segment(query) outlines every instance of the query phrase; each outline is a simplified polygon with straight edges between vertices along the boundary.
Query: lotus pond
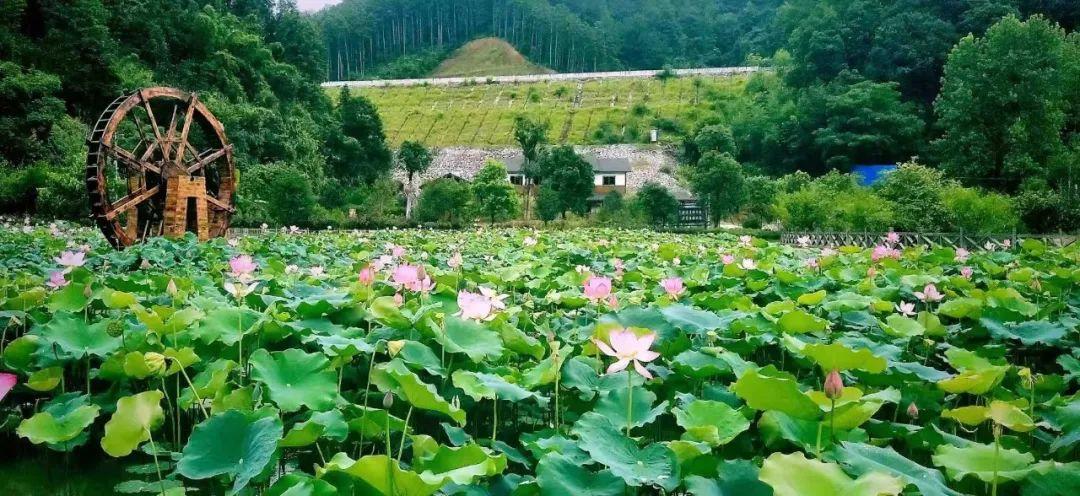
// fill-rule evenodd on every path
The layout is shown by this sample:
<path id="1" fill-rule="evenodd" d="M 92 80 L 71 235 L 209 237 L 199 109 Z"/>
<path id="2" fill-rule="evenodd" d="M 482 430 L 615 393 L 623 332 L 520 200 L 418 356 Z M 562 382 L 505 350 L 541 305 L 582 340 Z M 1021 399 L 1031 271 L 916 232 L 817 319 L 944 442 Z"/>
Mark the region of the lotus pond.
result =
<path id="1" fill-rule="evenodd" d="M 1080 248 L 1050 249 L 1035 240 L 970 250 L 905 248 L 886 238 L 874 249 L 787 246 L 728 234 L 678 234 L 620 230 L 533 231 L 510 230 L 278 233 L 207 242 L 155 240 L 117 253 L 90 230 L 21 226 L 0 231 L 0 444 L 0 494 L 53 493 L 44 480 L 70 482 L 68 492 L 183 495 L 603 495 L 651 494 L 820 496 L 922 494 L 1076 495 L 1080 482 L 1080 398 L 1076 384 L 1080 376 Z"/>

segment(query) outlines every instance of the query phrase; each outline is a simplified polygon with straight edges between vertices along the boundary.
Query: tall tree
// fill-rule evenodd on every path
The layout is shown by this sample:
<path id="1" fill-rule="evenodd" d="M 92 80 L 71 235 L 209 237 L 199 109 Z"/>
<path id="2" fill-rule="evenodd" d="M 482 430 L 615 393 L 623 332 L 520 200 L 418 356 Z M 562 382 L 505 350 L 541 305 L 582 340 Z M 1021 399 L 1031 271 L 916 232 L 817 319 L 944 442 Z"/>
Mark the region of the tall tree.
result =
<path id="1" fill-rule="evenodd" d="M 416 196 L 416 188 L 414 182 L 418 174 L 421 174 L 429 168 L 433 159 L 432 153 L 421 143 L 414 141 L 404 141 L 401 145 L 397 155 L 398 162 L 405 171 L 407 180 L 406 189 L 406 219 L 412 219 L 412 212 Z"/>
<path id="2" fill-rule="evenodd" d="M 514 125 L 514 136 L 522 150 L 524 161 L 522 171 L 526 179 L 525 184 L 526 193 L 525 198 L 525 219 L 530 218 L 530 203 L 535 184 L 539 178 L 539 172 L 535 164 L 542 146 L 546 142 L 547 124 L 538 120 L 523 115 L 515 118 Z"/>
<path id="3" fill-rule="evenodd" d="M 565 216 L 566 211 L 582 215 L 588 211 L 588 199 L 594 190 L 594 173 L 591 165 L 576 153 L 572 146 L 560 146 L 548 149 L 539 159 L 537 165 L 541 182 L 545 186 L 549 186 L 557 194 L 559 201 L 559 212 Z"/>
<path id="4" fill-rule="evenodd" d="M 704 154 L 697 163 L 691 166 L 688 175 L 690 185 L 692 190 L 700 201 L 708 208 L 711 220 L 714 224 L 718 224 L 728 217 L 740 211 L 746 198 L 746 193 L 744 188 L 745 176 L 742 165 L 737 162 L 730 153 L 711 151 Z"/>
<path id="5" fill-rule="evenodd" d="M 381 121 L 375 108 L 370 101 L 360 95 L 353 96 L 348 89 L 343 87 L 339 94 L 337 113 L 340 120 L 340 128 L 333 131 L 328 140 L 329 163 L 333 177 L 345 184 L 370 183 L 383 174 L 388 173 L 391 167 L 391 152 L 386 143 Z"/>
<path id="6" fill-rule="evenodd" d="M 499 162 L 488 161 L 486 165 L 478 172 L 473 181 L 472 191 L 477 212 L 493 224 L 498 220 L 505 220 L 514 217 L 518 212 L 519 203 L 516 190 L 509 182 L 505 166 Z"/>

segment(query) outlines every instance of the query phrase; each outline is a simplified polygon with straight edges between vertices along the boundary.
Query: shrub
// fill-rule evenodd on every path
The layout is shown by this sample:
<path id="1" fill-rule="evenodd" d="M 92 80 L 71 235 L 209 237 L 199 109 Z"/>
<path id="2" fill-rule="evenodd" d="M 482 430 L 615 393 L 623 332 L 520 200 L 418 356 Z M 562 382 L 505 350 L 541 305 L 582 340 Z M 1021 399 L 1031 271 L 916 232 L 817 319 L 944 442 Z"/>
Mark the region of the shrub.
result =
<path id="1" fill-rule="evenodd" d="M 945 230 L 948 225 L 949 216 L 943 201 L 943 194 L 946 188 L 951 187 L 954 183 L 946 178 L 941 171 L 912 162 L 903 164 L 886 174 L 884 178 L 875 185 L 876 192 L 883 198 L 892 202 L 894 209 L 894 228 L 898 230 L 930 232 Z"/>
<path id="2" fill-rule="evenodd" d="M 444 222 L 454 226 L 459 225 L 471 218 L 471 211 L 472 192 L 470 184 L 463 181 L 447 178 L 441 178 L 426 184 L 422 187 L 416 214 L 417 219 L 423 222 Z"/>
<path id="3" fill-rule="evenodd" d="M 758 228 L 775 220 L 775 210 L 773 206 L 778 193 L 778 181 L 766 176 L 753 176 L 745 178 L 744 182 L 745 200 L 743 207 L 744 219 L 744 227 L 749 224 Z"/>
<path id="4" fill-rule="evenodd" d="M 646 222 L 653 226 L 677 223 L 679 213 L 679 205 L 677 199 L 664 187 L 655 183 L 646 183 L 636 194 L 634 198 L 635 207 L 639 209 Z"/>
<path id="5" fill-rule="evenodd" d="M 953 229 L 973 233 L 1008 233 L 1020 226 L 1020 219 L 1012 200 L 1008 197 L 1000 194 L 969 188 L 954 186 L 944 191 L 943 198 Z"/>
<path id="6" fill-rule="evenodd" d="M 833 200 L 834 212 L 828 223 L 828 230 L 880 232 L 888 230 L 892 227 L 894 220 L 892 204 L 876 195 L 868 189 L 862 188 L 855 191 L 836 196 Z"/>
<path id="7" fill-rule="evenodd" d="M 559 215 L 561 206 L 558 194 L 550 185 L 546 183 L 541 186 L 538 194 L 536 203 L 537 205 L 536 210 L 538 218 L 546 223 L 552 221 Z"/>
<path id="8" fill-rule="evenodd" d="M 474 205 L 478 213 L 493 223 L 498 220 L 506 220 L 514 217 L 518 214 L 520 202 L 516 191 L 513 186 L 509 183 L 505 166 L 499 162 L 488 161 L 484 168 L 476 175 L 473 184 Z"/>
<path id="9" fill-rule="evenodd" d="M 776 203 L 776 215 L 788 230 L 822 230 L 827 228 L 828 221 L 831 216 L 833 206 L 831 196 L 819 194 L 816 188 L 805 188 L 794 192 L 778 195 Z"/>
<path id="10" fill-rule="evenodd" d="M 742 167 L 728 152 L 710 151 L 705 153 L 697 163 L 689 166 L 688 175 L 690 187 L 699 199 L 707 206 L 713 222 L 718 222 L 740 211 L 745 201 L 746 193 L 744 183 L 744 175 Z"/>

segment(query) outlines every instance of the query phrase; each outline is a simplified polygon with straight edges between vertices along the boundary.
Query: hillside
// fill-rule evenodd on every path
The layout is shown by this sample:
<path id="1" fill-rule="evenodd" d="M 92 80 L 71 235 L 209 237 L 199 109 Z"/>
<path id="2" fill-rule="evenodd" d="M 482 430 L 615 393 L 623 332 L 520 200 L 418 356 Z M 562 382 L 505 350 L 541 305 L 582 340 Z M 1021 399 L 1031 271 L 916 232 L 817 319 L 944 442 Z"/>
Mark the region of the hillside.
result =
<path id="1" fill-rule="evenodd" d="M 469 146 L 478 147 L 513 145 L 512 127 L 516 115 L 527 115 L 548 123 L 550 141 L 578 144 L 646 143 L 649 139 L 649 129 L 659 128 L 661 142 L 676 142 L 682 133 L 693 129 L 701 119 L 714 114 L 726 121 L 750 103 L 744 95 L 745 76 L 731 77 L 685 77 L 662 81 L 655 78 L 484 84 L 449 86 L 375 87 L 351 90 L 370 99 L 378 109 L 388 139 L 394 147 L 406 140 L 420 141 L 430 146 Z M 337 89 L 328 91 L 333 96 Z"/>
<path id="2" fill-rule="evenodd" d="M 502 39 L 496 38 L 483 38 L 469 42 L 454 52 L 451 57 L 441 63 L 433 72 L 432 77 L 470 77 L 503 76 L 539 74 L 545 74 L 555 72 L 530 62 L 511 45 Z"/>

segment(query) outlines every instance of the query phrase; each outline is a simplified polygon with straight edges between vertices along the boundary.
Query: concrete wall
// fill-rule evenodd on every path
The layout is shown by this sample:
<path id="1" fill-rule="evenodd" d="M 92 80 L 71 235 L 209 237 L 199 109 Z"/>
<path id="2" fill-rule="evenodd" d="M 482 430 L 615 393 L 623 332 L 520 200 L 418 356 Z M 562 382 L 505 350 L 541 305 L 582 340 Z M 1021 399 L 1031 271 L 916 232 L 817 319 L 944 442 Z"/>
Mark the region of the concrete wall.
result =
<path id="1" fill-rule="evenodd" d="M 576 146 L 578 153 L 588 153 L 605 158 L 624 158 L 630 161 L 631 170 L 626 176 L 625 183 L 628 193 L 632 194 L 648 182 L 655 182 L 669 189 L 679 200 L 692 198 L 689 192 L 673 175 L 677 167 L 676 157 L 657 146 L 635 145 L 602 145 L 600 146 Z M 489 159 L 501 161 L 521 154 L 518 148 L 482 148 L 450 147 L 439 149 L 431 167 L 420 178 L 419 185 L 450 174 L 470 181 Z M 406 182 L 404 172 L 400 169 L 394 171 L 394 179 L 402 183 Z"/>

